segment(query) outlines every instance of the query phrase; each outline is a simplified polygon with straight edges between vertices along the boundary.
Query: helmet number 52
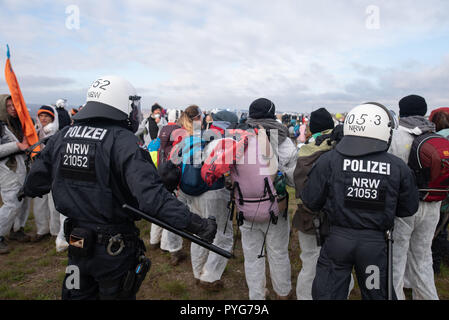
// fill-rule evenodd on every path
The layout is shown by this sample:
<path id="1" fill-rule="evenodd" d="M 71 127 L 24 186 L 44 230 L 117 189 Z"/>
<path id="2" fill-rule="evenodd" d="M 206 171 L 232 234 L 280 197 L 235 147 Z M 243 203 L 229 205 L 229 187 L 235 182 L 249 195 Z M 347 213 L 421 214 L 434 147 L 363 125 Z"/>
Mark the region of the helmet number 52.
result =
<path id="1" fill-rule="evenodd" d="M 106 89 L 105 87 L 110 85 L 110 81 L 108 80 L 99 79 L 95 81 L 92 85 L 93 88 L 97 88 L 98 87 L 103 90 L 107 90 Z"/>

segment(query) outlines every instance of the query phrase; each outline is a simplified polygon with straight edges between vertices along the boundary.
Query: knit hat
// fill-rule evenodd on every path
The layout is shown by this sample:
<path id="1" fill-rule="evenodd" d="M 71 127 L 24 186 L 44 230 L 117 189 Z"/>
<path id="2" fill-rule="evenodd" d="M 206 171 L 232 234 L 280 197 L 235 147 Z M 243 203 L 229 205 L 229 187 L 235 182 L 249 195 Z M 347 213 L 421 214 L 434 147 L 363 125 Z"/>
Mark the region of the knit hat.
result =
<path id="1" fill-rule="evenodd" d="M 276 119 L 275 112 L 275 106 L 273 102 L 265 98 L 261 98 L 256 100 L 250 105 L 249 110 L 249 117 L 253 119 L 265 119 L 267 118 Z"/>
<path id="2" fill-rule="evenodd" d="M 427 104 L 424 98 L 420 96 L 414 95 L 410 95 L 400 100 L 399 105 L 400 113 L 400 117 L 417 116 L 424 116 L 427 112 Z"/>
<path id="3" fill-rule="evenodd" d="M 49 106 L 44 105 L 42 106 L 41 106 L 37 113 L 38 116 L 43 113 L 50 115 L 54 121 L 55 116 L 53 108 Z"/>
<path id="4" fill-rule="evenodd" d="M 334 122 L 332 117 L 330 113 L 324 108 L 321 108 L 311 113 L 309 127 L 312 134 L 322 132 L 326 130 L 333 129 L 334 127 Z"/>
<path id="5" fill-rule="evenodd" d="M 155 103 L 152 107 L 151 112 L 153 113 L 155 110 L 160 109 L 162 112 L 162 107 L 157 103 Z"/>
<path id="6" fill-rule="evenodd" d="M 224 121 L 228 122 L 232 124 L 237 124 L 238 122 L 238 118 L 236 114 L 229 111 L 221 111 L 217 113 L 213 113 L 212 116 L 213 121 Z"/>

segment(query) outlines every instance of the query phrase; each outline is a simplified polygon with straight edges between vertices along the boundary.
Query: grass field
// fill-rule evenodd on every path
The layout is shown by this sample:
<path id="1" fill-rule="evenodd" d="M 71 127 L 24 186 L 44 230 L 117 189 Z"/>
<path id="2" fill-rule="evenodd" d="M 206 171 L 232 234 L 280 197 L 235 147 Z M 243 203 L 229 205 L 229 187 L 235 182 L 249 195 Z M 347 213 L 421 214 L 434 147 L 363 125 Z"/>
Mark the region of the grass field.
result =
<path id="1" fill-rule="evenodd" d="M 60 299 L 62 281 L 65 275 L 65 270 L 67 262 L 67 252 L 57 253 L 55 249 L 54 237 L 38 243 L 27 243 L 23 244 L 10 241 L 11 253 L 7 255 L 0 255 L 0 299 L 22 299 L 45 300 Z M 152 266 L 137 296 L 138 299 L 164 300 L 248 300 L 248 292 L 244 272 L 244 262 L 240 239 L 238 236 L 235 253 L 236 258 L 230 260 L 222 277 L 225 287 L 221 292 L 215 293 L 208 292 L 196 285 L 193 278 L 190 258 L 175 267 L 171 266 L 169 262 L 169 254 L 159 250 L 146 252 L 152 261 Z M 295 291 L 297 277 L 301 267 L 299 256 L 300 252 L 296 232 L 292 231 L 289 248 L 292 271 L 292 286 Z M 443 265 L 441 275 L 436 277 L 436 284 L 440 299 L 449 299 L 449 269 Z M 141 220 L 138 224 L 145 243 L 148 245 L 150 224 Z M 33 233 L 36 229 L 32 214 L 27 223 L 26 232 Z M 349 299 L 360 299 L 360 293 L 356 286 Z M 269 298 L 274 299 L 274 293 L 272 289 L 269 276 L 267 277 L 267 287 L 270 291 Z M 291 189 L 290 215 L 294 210 L 294 196 Z M 184 240 L 184 251 L 189 252 L 190 243 Z M 267 264 L 267 275 L 269 271 Z M 236 233 L 237 228 L 233 228 Z"/>

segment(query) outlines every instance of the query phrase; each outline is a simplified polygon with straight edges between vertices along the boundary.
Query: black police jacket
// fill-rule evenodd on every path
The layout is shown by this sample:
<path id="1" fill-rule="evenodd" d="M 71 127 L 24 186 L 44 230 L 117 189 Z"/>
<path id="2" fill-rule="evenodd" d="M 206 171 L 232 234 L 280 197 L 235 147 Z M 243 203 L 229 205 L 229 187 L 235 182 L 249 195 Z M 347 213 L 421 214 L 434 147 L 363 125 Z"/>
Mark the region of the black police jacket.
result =
<path id="1" fill-rule="evenodd" d="M 331 225 L 356 229 L 369 229 L 385 231 L 393 227 L 395 216 L 402 217 L 410 216 L 416 213 L 419 203 L 419 196 L 414 177 L 412 172 L 402 160 L 395 156 L 385 152 L 377 153 L 355 158 L 342 155 L 335 149 L 321 156 L 315 164 L 308 176 L 308 180 L 305 187 L 300 196 L 304 204 L 313 211 L 319 211 L 323 209 L 327 213 Z"/>
<path id="2" fill-rule="evenodd" d="M 25 195 L 32 197 L 40 196 L 52 191 L 56 209 L 65 216 L 81 221 L 96 224 L 117 224 L 130 223 L 139 219 L 123 209 L 122 204 L 126 203 L 139 209 L 179 229 L 186 229 L 190 222 L 192 215 L 186 206 L 165 189 L 147 151 L 139 147 L 137 138 L 131 131 L 112 122 L 104 122 L 92 121 L 79 123 L 65 128 L 54 135 L 48 142 L 44 150 L 33 163 L 25 182 L 24 191 Z"/>

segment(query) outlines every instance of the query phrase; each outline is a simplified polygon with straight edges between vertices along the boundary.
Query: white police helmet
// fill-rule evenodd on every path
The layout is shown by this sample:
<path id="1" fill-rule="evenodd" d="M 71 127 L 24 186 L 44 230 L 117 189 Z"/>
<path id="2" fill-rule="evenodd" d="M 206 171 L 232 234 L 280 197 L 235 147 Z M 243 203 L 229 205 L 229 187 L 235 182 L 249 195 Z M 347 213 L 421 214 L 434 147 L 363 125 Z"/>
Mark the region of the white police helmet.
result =
<path id="1" fill-rule="evenodd" d="M 390 147 L 393 130 L 395 124 L 394 119 L 389 110 L 384 106 L 378 103 L 370 102 L 358 106 L 351 110 L 346 116 L 344 124 L 344 137 L 337 146 L 337 151 L 346 156 L 360 156 L 378 152 L 387 151 Z"/>
<path id="2" fill-rule="evenodd" d="M 120 121 L 128 120 L 129 127 L 135 133 L 142 119 L 140 104 L 141 97 L 137 96 L 135 88 L 124 78 L 117 76 L 103 76 L 94 81 L 88 90 L 86 104 L 73 118 L 75 120 L 83 120 L 93 118 L 103 118 Z"/>
<path id="3" fill-rule="evenodd" d="M 63 108 L 67 107 L 67 100 L 65 99 L 58 99 L 55 104 L 56 108 Z"/>

